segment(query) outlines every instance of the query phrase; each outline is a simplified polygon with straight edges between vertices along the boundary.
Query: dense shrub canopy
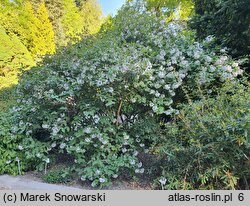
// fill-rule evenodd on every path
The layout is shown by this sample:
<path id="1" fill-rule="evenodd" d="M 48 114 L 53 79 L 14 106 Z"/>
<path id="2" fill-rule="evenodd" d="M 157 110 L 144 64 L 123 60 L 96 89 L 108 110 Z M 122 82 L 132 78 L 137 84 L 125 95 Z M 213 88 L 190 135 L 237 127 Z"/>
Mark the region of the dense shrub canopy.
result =
<path id="1" fill-rule="evenodd" d="M 116 178 L 125 167 L 134 173 L 144 173 L 143 168 L 137 157 L 138 151 L 146 151 L 152 142 L 161 135 L 159 125 L 159 115 L 170 115 L 179 113 L 175 106 L 176 99 L 182 98 L 180 88 L 184 86 L 190 89 L 200 87 L 208 87 L 212 84 L 228 80 L 233 81 L 235 77 L 241 74 L 238 64 L 224 54 L 216 54 L 205 48 L 207 43 L 201 44 L 193 40 L 193 35 L 177 24 L 168 24 L 154 16 L 137 2 L 128 3 L 119 13 L 109 30 L 92 39 L 87 40 L 46 61 L 44 66 L 29 71 L 23 77 L 17 90 L 18 100 L 18 105 L 14 108 L 17 124 L 14 128 L 18 134 L 25 134 L 26 138 L 21 146 L 27 158 L 39 162 L 49 162 L 49 154 L 58 151 L 71 155 L 75 160 L 74 168 L 83 180 L 91 180 L 93 186 L 108 184 L 112 178 Z M 175 97 L 177 92 L 179 97 Z"/>

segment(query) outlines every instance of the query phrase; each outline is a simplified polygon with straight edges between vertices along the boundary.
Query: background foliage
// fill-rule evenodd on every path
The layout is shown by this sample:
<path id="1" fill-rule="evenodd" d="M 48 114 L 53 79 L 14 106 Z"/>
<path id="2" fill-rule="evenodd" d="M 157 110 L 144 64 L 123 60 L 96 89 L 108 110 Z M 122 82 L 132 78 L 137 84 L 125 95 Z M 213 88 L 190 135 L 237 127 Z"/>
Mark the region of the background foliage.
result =
<path id="1" fill-rule="evenodd" d="M 102 12 L 98 3 L 94 0 L 81 1 L 78 6 L 74 0 L 65 0 L 61 1 L 55 0 L 51 1 L 37 0 L 20 0 L 16 1 L 2 0 L 0 2 L 0 25 L 1 39 L 0 62 L 0 88 L 9 86 L 18 82 L 18 74 L 20 74 L 23 69 L 27 69 L 34 65 L 46 55 L 53 54 L 61 47 L 69 44 L 78 42 L 83 36 L 94 34 L 98 31 L 102 22 Z"/>
<path id="2" fill-rule="evenodd" d="M 230 53 L 237 57 L 247 55 L 249 55 L 250 51 L 250 5 L 248 0 L 194 0 L 195 6 L 195 16 L 191 22 L 191 26 L 197 30 L 199 39 L 205 38 L 210 35 L 216 36 L 217 44 L 230 48 Z"/>

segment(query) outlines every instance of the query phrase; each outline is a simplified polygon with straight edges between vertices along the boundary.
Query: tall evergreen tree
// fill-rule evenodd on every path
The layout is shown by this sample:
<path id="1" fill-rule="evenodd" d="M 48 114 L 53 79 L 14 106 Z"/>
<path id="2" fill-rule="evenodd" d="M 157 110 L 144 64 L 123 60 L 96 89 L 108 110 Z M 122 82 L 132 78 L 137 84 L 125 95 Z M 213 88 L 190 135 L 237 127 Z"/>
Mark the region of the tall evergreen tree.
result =
<path id="1" fill-rule="evenodd" d="M 83 34 L 87 35 L 90 34 L 97 33 L 100 28 L 102 22 L 103 16 L 102 10 L 100 4 L 95 0 L 86 0 L 81 2 L 81 12 L 83 28 Z"/>
<path id="2" fill-rule="evenodd" d="M 18 13 L 19 13 L 17 5 L 8 1 L 9 0 L 0 0 L 0 25 L 5 29 L 6 33 L 8 33 L 15 34 L 19 36 L 19 33 L 21 29 L 21 27 L 19 23 L 19 18 Z"/>
<path id="3" fill-rule="evenodd" d="M 67 40 L 66 39 L 64 32 L 62 23 L 63 11 L 63 1 L 61 0 L 44 0 L 46 8 L 48 12 L 49 16 L 49 18 L 53 26 L 53 29 L 55 37 L 55 42 L 56 46 L 66 45 L 63 43 Z M 37 11 L 40 4 L 41 4 L 42 0 L 30 0 L 34 9 L 35 10 Z"/>
<path id="4" fill-rule="evenodd" d="M 26 1 L 22 6 L 20 9 L 19 21 L 22 28 L 21 32 L 20 30 L 20 35 L 25 45 L 35 58 L 40 52 L 40 42 L 42 42 L 42 40 L 39 34 L 39 27 L 38 29 L 39 23 L 38 25 L 39 20 L 38 20 L 32 7 L 32 4 L 28 1 Z"/>
<path id="5" fill-rule="evenodd" d="M 24 66 L 24 67 L 32 65 L 34 62 L 28 50 L 27 49 L 21 42 L 16 35 L 12 34 L 8 35 L 5 30 L 1 25 L 0 28 L 0 43 L 1 41 L 0 48 L 0 67 L 2 70 L 2 72 L 12 70 L 14 70 Z"/>
<path id="6" fill-rule="evenodd" d="M 62 23 L 63 9 L 63 4 L 62 0 L 45 0 L 45 4 L 48 11 L 50 20 L 52 23 L 55 35 L 55 42 L 57 46 L 60 46 L 64 44 L 66 38 L 64 32 Z"/>
<path id="7" fill-rule="evenodd" d="M 74 43 L 80 40 L 83 26 L 81 22 L 81 17 L 79 8 L 76 5 L 75 1 L 73 0 L 63 0 L 63 11 L 62 22 L 63 30 L 65 34 L 66 39 L 64 43 L 63 41 L 63 44 L 66 45 L 70 42 Z"/>
<path id="8" fill-rule="evenodd" d="M 52 24 L 49 19 L 49 15 L 45 6 L 45 2 L 43 1 L 42 1 L 39 6 L 37 10 L 37 26 L 39 30 L 39 35 L 41 40 L 42 40 L 39 45 L 40 45 L 40 55 L 51 54 L 55 53 L 55 35 L 54 33 Z"/>
<path id="9" fill-rule="evenodd" d="M 0 43 L 1 41 L 0 48 L 0 89 L 9 86 L 10 84 L 17 83 L 17 75 L 22 71 L 19 69 L 26 69 L 35 64 L 31 55 L 27 49 L 22 43 L 18 37 L 14 34 L 7 34 L 5 30 L 1 25 L 0 28 Z"/>
<path id="10" fill-rule="evenodd" d="M 55 35 L 55 42 L 57 46 L 66 46 L 70 42 L 76 42 L 80 40 L 82 36 L 94 33 L 98 31 L 100 27 L 101 23 L 102 10 L 100 6 L 96 0 L 77 0 L 79 1 L 73 0 L 45 0 L 45 5 L 48 11 L 50 20 L 52 23 Z M 42 0 L 29 0 L 32 4 L 34 9 L 37 10 L 41 1 Z"/>

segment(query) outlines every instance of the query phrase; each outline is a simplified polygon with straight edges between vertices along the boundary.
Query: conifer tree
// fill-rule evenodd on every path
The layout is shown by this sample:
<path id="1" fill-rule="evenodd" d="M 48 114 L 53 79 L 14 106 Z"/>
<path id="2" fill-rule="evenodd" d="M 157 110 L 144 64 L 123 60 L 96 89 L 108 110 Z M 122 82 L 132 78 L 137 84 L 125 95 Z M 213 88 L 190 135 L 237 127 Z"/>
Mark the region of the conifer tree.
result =
<path id="1" fill-rule="evenodd" d="M 76 4 L 74 0 L 63 0 L 63 12 L 62 23 L 63 29 L 66 39 L 63 43 L 65 45 L 66 45 L 70 42 L 74 43 L 80 40 L 81 39 L 81 35 L 83 28 L 83 24 L 82 26 L 80 11 Z"/>
<path id="2" fill-rule="evenodd" d="M 19 33 L 21 29 L 21 27 L 19 23 L 18 8 L 19 7 L 12 3 L 7 0 L 0 0 L 0 25 L 4 28 L 7 33 L 15 34 L 19 36 Z"/>
<path id="3" fill-rule="evenodd" d="M 34 66 L 35 64 L 31 55 L 27 49 L 22 43 L 18 37 L 14 34 L 7 34 L 5 30 L 1 25 L 0 28 L 0 43 L 1 41 L 0 48 L 0 89 L 9 86 L 9 85 L 17 83 L 18 78 L 18 74 L 22 71 L 19 69 L 26 69 L 30 67 L 30 66 Z"/>
<path id="4" fill-rule="evenodd" d="M 31 53 L 33 57 L 36 57 L 40 52 L 40 42 L 42 42 L 41 36 L 39 34 L 39 27 L 38 29 L 39 23 L 38 25 L 39 20 L 38 20 L 32 7 L 32 5 L 28 0 L 20 9 L 19 21 L 22 28 L 21 32 L 20 30 L 20 35 L 25 45 Z"/>
<path id="5" fill-rule="evenodd" d="M 83 34 L 86 35 L 95 33 L 99 31 L 102 22 L 103 16 L 103 15 L 101 7 L 96 0 L 86 0 L 82 2 L 81 7 L 82 24 L 84 25 L 83 28 Z"/>
<path id="6" fill-rule="evenodd" d="M 49 15 L 45 6 L 45 5 L 44 1 L 42 1 L 37 10 L 37 25 L 39 32 L 40 39 L 42 40 L 40 43 L 40 55 L 51 54 L 55 53 L 55 40 L 53 28 L 52 24 L 49 19 Z"/>
<path id="7" fill-rule="evenodd" d="M 62 23 L 63 9 L 63 4 L 62 0 L 45 0 L 45 4 L 48 11 L 50 20 L 53 26 L 53 28 L 55 35 L 55 42 L 56 46 L 60 47 L 62 44 L 63 46 L 66 38 L 64 32 Z"/>

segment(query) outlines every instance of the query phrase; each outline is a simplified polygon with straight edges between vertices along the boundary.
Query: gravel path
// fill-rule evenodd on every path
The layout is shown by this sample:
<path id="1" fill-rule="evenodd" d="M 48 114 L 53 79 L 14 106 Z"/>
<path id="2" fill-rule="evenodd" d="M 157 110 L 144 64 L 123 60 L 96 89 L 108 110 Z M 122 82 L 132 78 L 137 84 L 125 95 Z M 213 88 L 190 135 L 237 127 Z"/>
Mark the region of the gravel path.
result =
<path id="1" fill-rule="evenodd" d="M 31 180 L 27 178 L 22 176 L 18 177 L 14 177 L 7 175 L 4 175 L 0 176 L 0 190 L 81 190 L 77 188 L 60 185 L 56 185 L 44 183 L 33 180 Z"/>

